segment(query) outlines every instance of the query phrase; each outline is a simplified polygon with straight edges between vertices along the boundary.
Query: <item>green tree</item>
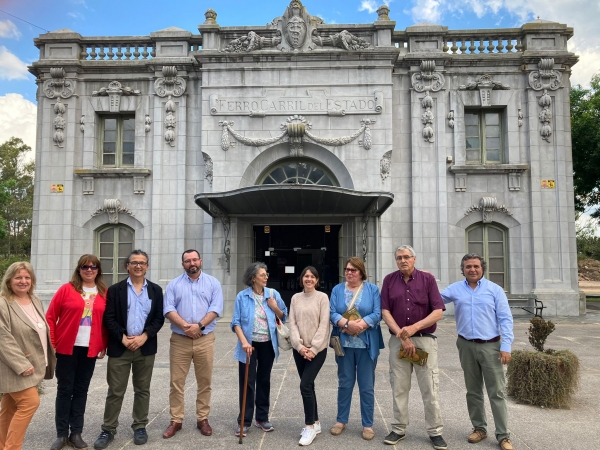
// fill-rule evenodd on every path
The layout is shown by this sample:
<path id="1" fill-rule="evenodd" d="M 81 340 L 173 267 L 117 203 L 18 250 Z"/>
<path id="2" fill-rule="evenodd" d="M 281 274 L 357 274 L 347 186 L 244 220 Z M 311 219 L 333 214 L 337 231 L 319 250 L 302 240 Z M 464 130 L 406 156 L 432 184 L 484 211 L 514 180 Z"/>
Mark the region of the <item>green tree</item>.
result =
<path id="1" fill-rule="evenodd" d="M 589 89 L 585 89 L 580 84 L 573 87 L 570 94 L 571 110 L 572 146 L 574 177 L 575 205 L 576 210 L 582 212 L 588 208 L 592 208 L 600 203 L 600 87 L 600 75 L 594 75 L 591 80 Z M 596 209 L 591 213 L 592 217 L 600 218 L 600 210 Z"/>
<path id="2" fill-rule="evenodd" d="M 35 163 L 31 162 L 25 162 L 26 156 L 32 150 L 20 139 L 14 137 L 0 145 L 0 185 L 3 192 L 1 201 L 0 217 L 4 223 L 5 238 L 0 240 L 0 254 L 9 256 L 14 254 L 29 255 L 31 247 L 31 237 L 33 202 L 33 186 Z"/>

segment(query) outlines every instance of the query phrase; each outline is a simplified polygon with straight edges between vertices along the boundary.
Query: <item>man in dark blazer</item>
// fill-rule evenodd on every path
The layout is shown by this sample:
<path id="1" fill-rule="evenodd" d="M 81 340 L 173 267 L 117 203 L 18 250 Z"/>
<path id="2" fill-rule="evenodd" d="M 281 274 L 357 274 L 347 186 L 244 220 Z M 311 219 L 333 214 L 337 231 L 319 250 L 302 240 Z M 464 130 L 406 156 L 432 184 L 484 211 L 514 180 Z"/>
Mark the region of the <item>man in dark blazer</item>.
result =
<path id="1" fill-rule="evenodd" d="M 145 429 L 148 421 L 150 386 L 157 346 L 157 334 L 164 324 L 163 307 L 163 292 L 161 287 L 145 278 L 148 267 L 148 256 L 143 250 L 134 250 L 124 263 L 130 277 L 109 287 L 106 298 L 106 308 L 103 321 L 104 325 L 109 332 L 107 374 L 108 391 L 106 400 L 102 430 L 94 445 L 94 449 L 105 449 L 114 438 L 118 424 L 118 419 L 131 371 L 134 390 L 133 418 L 134 442 L 137 445 L 146 444 L 148 437 Z"/>

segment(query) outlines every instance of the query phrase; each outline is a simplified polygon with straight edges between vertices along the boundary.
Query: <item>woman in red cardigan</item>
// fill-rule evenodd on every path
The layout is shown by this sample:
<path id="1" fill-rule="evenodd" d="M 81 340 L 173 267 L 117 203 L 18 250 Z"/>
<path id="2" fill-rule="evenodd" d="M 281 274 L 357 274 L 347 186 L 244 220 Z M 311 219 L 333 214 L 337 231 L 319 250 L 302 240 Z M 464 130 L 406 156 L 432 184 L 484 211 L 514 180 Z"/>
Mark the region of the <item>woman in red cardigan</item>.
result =
<path id="1" fill-rule="evenodd" d="M 95 255 L 85 254 L 80 257 L 70 282 L 62 286 L 53 297 L 47 311 L 46 316 L 50 331 L 51 342 L 56 352 L 57 360 L 56 368 L 57 392 L 55 411 L 55 420 L 57 432 L 57 438 L 50 450 L 59 450 L 69 444 L 77 449 L 84 449 L 88 447 L 81 437 L 83 428 L 88 389 L 94 371 L 96 359 L 103 359 L 107 348 L 108 334 L 103 325 L 103 316 L 106 304 L 105 294 L 107 287 L 103 280 L 100 262 Z"/>

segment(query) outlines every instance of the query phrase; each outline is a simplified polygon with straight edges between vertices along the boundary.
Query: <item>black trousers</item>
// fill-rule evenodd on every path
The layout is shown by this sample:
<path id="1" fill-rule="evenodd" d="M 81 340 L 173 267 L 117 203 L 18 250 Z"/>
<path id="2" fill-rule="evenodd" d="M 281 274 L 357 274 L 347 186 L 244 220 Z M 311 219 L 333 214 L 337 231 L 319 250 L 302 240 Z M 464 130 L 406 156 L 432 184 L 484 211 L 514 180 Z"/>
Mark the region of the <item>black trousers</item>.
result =
<path id="1" fill-rule="evenodd" d="M 55 421 L 57 433 L 57 437 L 69 437 L 69 428 L 72 434 L 81 434 L 83 429 L 88 390 L 95 368 L 96 358 L 87 357 L 88 347 L 74 346 L 72 355 L 56 354 L 57 360 L 55 372 L 57 379 L 57 394 L 55 406 Z"/>
<path id="2" fill-rule="evenodd" d="M 301 380 L 300 385 L 300 390 L 303 402 L 305 417 L 305 425 L 312 425 L 319 420 L 318 415 L 318 409 L 316 395 L 314 388 L 315 384 L 314 382 L 326 359 L 327 353 L 327 348 L 317 354 L 312 361 L 307 360 L 294 349 L 293 355 L 299 375 Z"/>
<path id="3" fill-rule="evenodd" d="M 257 342 L 253 341 L 252 344 L 254 350 L 250 358 L 249 373 L 247 387 L 247 393 L 244 417 L 244 426 L 250 426 L 254 412 L 256 406 L 256 421 L 261 422 L 267 422 L 268 418 L 270 399 L 270 378 L 275 356 L 272 341 L 262 342 Z M 243 395 L 245 370 L 246 364 L 239 362 L 239 401 L 240 413 L 237 419 L 238 424 L 240 424 Z"/>

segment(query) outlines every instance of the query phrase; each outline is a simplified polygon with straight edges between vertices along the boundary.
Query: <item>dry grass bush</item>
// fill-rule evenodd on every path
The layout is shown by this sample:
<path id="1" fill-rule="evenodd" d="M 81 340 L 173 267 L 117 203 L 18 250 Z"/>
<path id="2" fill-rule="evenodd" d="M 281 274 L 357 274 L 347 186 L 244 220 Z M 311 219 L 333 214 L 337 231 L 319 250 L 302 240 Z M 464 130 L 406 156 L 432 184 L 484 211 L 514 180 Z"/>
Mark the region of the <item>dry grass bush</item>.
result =
<path id="1" fill-rule="evenodd" d="M 544 346 L 548 336 L 555 330 L 555 325 L 550 321 L 539 318 L 533 318 L 528 331 L 529 341 L 536 351 L 520 350 L 512 351 L 512 359 L 508 366 L 507 376 L 508 380 L 507 387 L 508 394 L 514 397 L 516 402 L 549 408 L 570 408 L 572 397 L 579 384 L 579 360 L 577 356 L 568 350 L 555 351 L 550 349 L 545 350 Z"/>

